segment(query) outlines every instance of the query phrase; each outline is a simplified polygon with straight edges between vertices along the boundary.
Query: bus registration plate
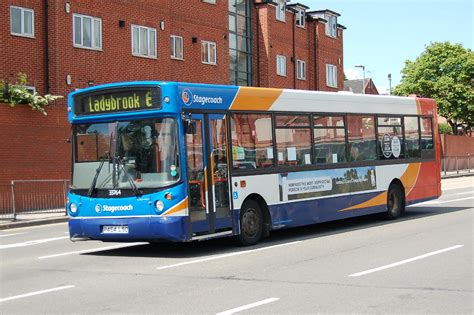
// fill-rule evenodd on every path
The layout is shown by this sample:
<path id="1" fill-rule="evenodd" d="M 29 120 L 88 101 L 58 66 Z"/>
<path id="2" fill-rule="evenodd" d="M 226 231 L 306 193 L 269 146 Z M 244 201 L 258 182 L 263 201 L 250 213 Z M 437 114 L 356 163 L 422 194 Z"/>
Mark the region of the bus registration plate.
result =
<path id="1" fill-rule="evenodd" d="M 129 229 L 128 226 L 103 226 L 102 229 L 102 233 L 107 234 L 127 234 L 129 233 Z"/>

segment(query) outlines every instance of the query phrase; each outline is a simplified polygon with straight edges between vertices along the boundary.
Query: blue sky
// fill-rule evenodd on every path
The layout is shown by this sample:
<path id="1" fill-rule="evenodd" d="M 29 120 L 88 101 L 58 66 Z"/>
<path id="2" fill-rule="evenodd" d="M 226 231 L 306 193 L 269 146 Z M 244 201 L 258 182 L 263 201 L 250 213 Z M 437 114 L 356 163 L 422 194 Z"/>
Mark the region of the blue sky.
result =
<path id="1" fill-rule="evenodd" d="M 425 46 L 431 42 L 446 41 L 453 43 L 460 43 L 466 48 L 473 49 L 474 34 L 473 9 L 473 0 L 467 0 L 305 0 L 296 0 L 291 3 L 299 2 L 308 6 L 311 10 L 330 9 L 341 14 L 337 22 L 347 27 L 344 33 L 344 67 L 346 75 L 350 78 L 357 75 L 362 79 L 362 69 L 353 67 L 357 64 L 363 64 L 366 69 L 366 77 L 372 77 L 379 91 L 388 89 L 388 73 L 392 73 L 392 88 L 398 84 L 401 78 L 401 71 L 406 59 L 415 60 L 424 50 Z"/>

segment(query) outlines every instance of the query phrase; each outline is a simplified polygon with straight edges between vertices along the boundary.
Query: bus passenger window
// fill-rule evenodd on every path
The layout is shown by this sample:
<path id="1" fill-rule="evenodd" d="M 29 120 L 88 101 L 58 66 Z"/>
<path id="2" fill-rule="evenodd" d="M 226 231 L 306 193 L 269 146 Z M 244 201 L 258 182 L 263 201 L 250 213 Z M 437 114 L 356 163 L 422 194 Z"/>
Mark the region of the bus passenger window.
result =
<path id="1" fill-rule="evenodd" d="M 405 154 L 406 158 L 418 158 L 421 156 L 420 147 L 419 123 L 418 117 L 404 116 L 405 142 Z"/>
<path id="2" fill-rule="evenodd" d="M 379 144 L 377 148 L 379 157 L 381 160 L 390 159 L 398 159 L 404 157 L 403 146 L 404 148 L 404 141 L 402 131 L 402 122 L 401 117 L 378 117 L 378 138 Z"/>
<path id="3" fill-rule="evenodd" d="M 369 160 L 377 160 L 374 116 L 361 116 L 347 115 L 347 124 L 350 158 L 350 162 Z"/>
<path id="4" fill-rule="evenodd" d="M 342 116 L 314 116 L 314 131 L 313 129 L 314 137 L 315 159 L 315 164 L 337 163 L 346 162 L 346 150 L 345 135 L 344 120 Z"/>
<path id="5" fill-rule="evenodd" d="M 420 124 L 421 130 L 421 151 L 422 149 L 421 156 L 423 158 L 433 158 L 434 156 L 434 144 L 433 139 L 432 120 L 431 118 L 423 117 L 420 120 L 421 126 Z"/>
<path id="6" fill-rule="evenodd" d="M 233 169 L 250 169 L 272 167 L 274 162 L 273 149 L 272 122 L 270 114 L 232 114 L 231 119 L 232 149 Z"/>
<path id="7" fill-rule="evenodd" d="M 288 166 L 303 165 L 308 165 L 312 164 L 311 149 L 311 139 L 309 119 L 309 115 L 276 115 L 276 140 L 278 165 Z"/>

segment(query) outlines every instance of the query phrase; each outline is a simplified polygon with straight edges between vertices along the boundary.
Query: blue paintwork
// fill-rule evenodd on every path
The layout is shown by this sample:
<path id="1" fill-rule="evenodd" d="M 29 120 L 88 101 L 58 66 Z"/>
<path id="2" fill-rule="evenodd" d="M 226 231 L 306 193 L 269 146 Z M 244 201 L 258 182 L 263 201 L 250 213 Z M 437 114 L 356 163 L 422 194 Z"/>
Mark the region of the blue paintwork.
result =
<path id="1" fill-rule="evenodd" d="M 185 241 L 189 240 L 186 228 L 189 225 L 187 217 L 131 217 L 127 218 L 123 218 L 109 219 L 99 218 L 79 219 L 71 218 L 69 222 L 69 229 L 71 238 L 84 238 L 96 240 L 111 241 L 123 241 L 127 242 L 134 241 Z M 102 227 L 105 225 L 127 225 L 129 228 L 129 234 L 102 234 Z"/>
<path id="2" fill-rule="evenodd" d="M 284 204 L 273 205 L 269 206 L 273 229 L 277 229 L 285 227 L 293 227 L 347 218 L 358 215 L 360 210 L 339 211 L 345 208 L 361 203 L 374 197 L 381 192 L 373 192 L 362 194 L 341 196 L 337 197 L 330 197 L 318 199 L 300 201 L 288 202 Z"/>

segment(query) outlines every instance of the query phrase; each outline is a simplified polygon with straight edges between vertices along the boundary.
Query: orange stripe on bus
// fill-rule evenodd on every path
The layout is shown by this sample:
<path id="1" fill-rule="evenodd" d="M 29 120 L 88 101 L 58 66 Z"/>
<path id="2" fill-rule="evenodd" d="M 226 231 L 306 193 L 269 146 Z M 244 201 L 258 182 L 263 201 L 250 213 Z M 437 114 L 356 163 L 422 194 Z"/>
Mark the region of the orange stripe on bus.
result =
<path id="1" fill-rule="evenodd" d="M 421 164 L 422 163 L 413 163 L 409 164 L 407 168 L 403 174 L 400 179 L 402 183 L 406 190 L 406 197 L 413 188 L 417 180 Z M 362 203 L 340 210 L 341 211 L 346 211 L 377 206 L 381 205 L 386 204 L 387 200 L 387 192 L 382 192 L 382 193 Z"/>
<path id="2" fill-rule="evenodd" d="M 283 89 L 260 88 L 244 87 L 240 87 L 236 97 L 230 109 L 233 110 L 260 110 L 265 111 L 269 109 L 276 100 L 282 93 Z"/>
<path id="3" fill-rule="evenodd" d="M 179 203 L 167 211 L 164 215 L 170 215 L 176 213 L 185 209 L 188 208 L 188 198 L 186 198 Z"/>
<path id="4" fill-rule="evenodd" d="M 351 207 L 340 210 L 340 212 L 342 211 L 346 211 L 364 208 L 381 205 L 381 204 L 385 204 L 387 200 L 387 192 L 383 192 L 369 200 Z"/>

